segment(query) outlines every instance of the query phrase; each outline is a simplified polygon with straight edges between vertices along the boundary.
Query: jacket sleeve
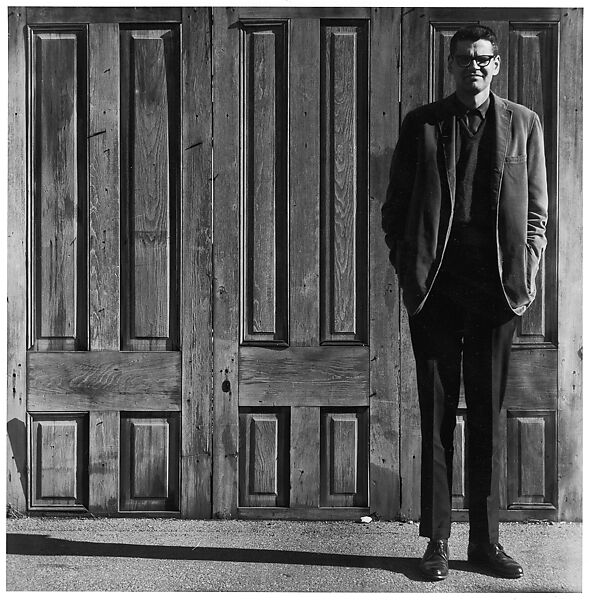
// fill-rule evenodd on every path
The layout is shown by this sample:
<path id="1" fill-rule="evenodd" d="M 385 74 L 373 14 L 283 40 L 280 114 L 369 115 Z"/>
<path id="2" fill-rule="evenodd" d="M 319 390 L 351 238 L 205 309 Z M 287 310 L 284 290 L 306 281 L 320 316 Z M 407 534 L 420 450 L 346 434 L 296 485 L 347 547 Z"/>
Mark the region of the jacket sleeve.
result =
<path id="1" fill-rule="evenodd" d="M 403 120 L 398 141 L 394 151 L 390 170 L 389 183 L 386 195 L 386 199 L 382 207 L 382 227 L 385 233 L 385 241 L 391 252 L 391 262 L 395 263 L 395 259 L 398 241 L 403 240 L 405 219 L 413 188 L 416 168 L 417 142 L 414 113 L 409 113 Z"/>
<path id="2" fill-rule="evenodd" d="M 528 248 L 532 251 L 538 266 L 544 249 L 546 245 L 546 231 L 548 212 L 548 197 L 544 145 L 542 129 L 538 116 L 534 113 L 527 144 L 528 196 L 527 241 Z"/>

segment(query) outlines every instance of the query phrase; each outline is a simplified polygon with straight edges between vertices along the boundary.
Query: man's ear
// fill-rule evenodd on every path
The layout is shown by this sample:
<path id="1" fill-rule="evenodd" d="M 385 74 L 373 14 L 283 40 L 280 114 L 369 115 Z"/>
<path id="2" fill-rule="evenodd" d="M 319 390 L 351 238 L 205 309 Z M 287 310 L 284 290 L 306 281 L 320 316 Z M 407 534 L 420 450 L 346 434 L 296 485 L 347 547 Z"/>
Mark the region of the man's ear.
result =
<path id="1" fill-rule="evenodd" d="M 494 69 L 493 76 L 497 75 L 499 72 L 500 71 L 501 59 L 500 55 L 498 55 L 493 59 L 494 63 Z"/>

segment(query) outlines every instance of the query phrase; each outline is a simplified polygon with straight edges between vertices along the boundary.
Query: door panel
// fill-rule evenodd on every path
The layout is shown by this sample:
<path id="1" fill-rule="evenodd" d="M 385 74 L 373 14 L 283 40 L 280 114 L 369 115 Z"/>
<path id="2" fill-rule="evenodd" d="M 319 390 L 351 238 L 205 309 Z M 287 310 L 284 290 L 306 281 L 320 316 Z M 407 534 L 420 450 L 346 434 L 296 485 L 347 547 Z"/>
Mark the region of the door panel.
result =
<path id="1" fill-rule="evenodd" d="M 178 413 L 167 413 L 135 414 L 121 413 L 121 511 L 144 511 L 179 510 L 179 472 L 178 465 L 179 437 L 179 422 Z"/>
<path id="2" fill-rule="evenodd" d="M 37 414 L 30 418 L 32 467 L 31 476 L 31 508 L 75 507 L 82 508 L 87 504 L 87 447 L 88 423 L 85 415 L 69 415 L 64 413 L 59 415 L 49 414 Z"/>
<path id="3" fill-rule="evenodd" d="M 368 138 L 368 21 L 351 22 L 348 26 L 335 20 L 321 25 L 321 167 L 321 239 L 320 258 L 321 280 L 321 343 L 368 343 L 368 270 L 367 266 L 368 236 L 367 220 L 368 214 L 367 192 Z"/>
<path id="4" fill-rule="evenodd" d="M 558 227 L 557 167 L 558 73 L 558 38 L 560 11 L 536 10 L 525 15 L 520 11 L 472 11 L 473 15 L 449 9 L 425 9 L 406 14 L 404 23 L 407 34 L 403 42 L 403 52 L 417 54 L 421 59 L 408 63 L 403 73 L 402 116 L 415 106 L 439 99 L 453 92 L 451 78 L 446 69 L 450 38 L 460 26 L 479 22 L 490 25 L 497 32 L 502 60 L 500 73 L 493 81 L 492 89 L 498 94 L 530 107 L 538 113 L 544 128 L 549 196 L 548 244 L 537 279 L 537 299 L 520 321 L 515 336 L 504 410 L 501 419 L 503 458 L 501 489 L 502 518 L 543 517 L 555 515 L 558 502 L 556 490 L 556 455 L 557 441 L 555 425 L 557 417 L 557 296 L 558 288 L 556 264 L 558 253 L 556 234 Z M 403 494 L 402 513 L 413 517 L 419 514 L 419 479 L 414 475 L 420 459 L 419 417 L 417 403 L 402 400 L 406 410 L 402 414 L 401 437 L 401 476 L 408 484 L 407 495 Z M 462 391 L 455 437 L 454 479 L 452 493 L 456 519 L 465 518 L 468 505 L 465 468 L 467 461 L 465 439 L 466 407 Z M 408 399 L 417 396 L 407 320 L 403 318 L 402 381 L 403 396 Z M 427 77 L 418 78 L 416 66 L 427 61 L 430 49 L 432 60 L 429 66 L 429 87 Z M 415 38 L 420 40 L 418 50 L 414 45 Z"/>
<path id="5" fill-rule="evenodd" d="M 31 157 L 34 173 L 32 201 L 33 231 L 31 242 L 31 280 L 33 285 L 31 310 L 33 343 L 37 350 L 73 350 L 87 348 L 86 321 L 86 237 L 85 217 L 87 206 L 86 179 L 86 75 L 85 71 L 87 38 L 85 29 L 77 27 L 71 30 L 34 28 L 30 32 L 31 55 L 30 71 L 32 119 L 34 125 L 31 129 Z"/>
<path id="6" fill-rule="evenodd" d="M 246 266 L 243 275 L 243 339 L 245 343 L 263 343 L 286 344 L 288 339 L 288 251 L 287 161 L 287 149 L 288 129 L 286 109 L 287 105 L 287 30 L 284 22 L 266 26 L 253 24 L 245 27 L 243 35 L 244 135 L 244 154 L 243 259 Z"/>
<path id="7" fill-rule="evenodd" d="M 324 10 L 214 9 L 215 74 L 215 120 L 221 125 L 215 151 L 217 207 L 219 234 L 228 244 L 216 249 L 215 370 L 218 398 L 215 404 L 217 478 L 214 482 L 214 513 L 222 515 L 335 518 L 339 515 L 359 515 L 369 509 L 370 407 L 369 271 L 369 215 L 379 208 L 380 195 L 371 206 L 368 171 L 371 134 L 369 110 L 370 44 L 382 43 L 381 37 L 370 39 L 370 21 L 392 23 L 392 10 L 382 14 L 363 9 L 339 9 L 336 21 Z M 372 482 L 382 484 L 382 497 L 395 485 L 393 448 L 385 445 L 389 452 Z M 381 415 L 394 428 L 395 401 L 391 401 Z M 371 268 L 384 268 L 387 259 L 384 250 Z M 383 186 L 383 173 L 375 171 L 373 186 Z M 394 505 L 379 506 L 377 493 L 374 504 L 385 513 L 395 510 Z M 394 321 L 382 334 L 392 331 L 387 345 L 396 338 Z M 239 65 L 223 58 L 239 55 Z M 393 384 L 385 393 L 396 398 Z M 385 424 L 375 416 L 374 425 Z"/>
<path id="8" fill-rule="evenodd" d="M 287 505 L 288 491 L 289 449 L 285 442 L 289 439 L 288 433 L 290 422 L 289 408 L 280 408 L 262 410 L 258 409 L 242 410 L 240 414 L 240 468 L 240 479 L 243 483 L 240 487 L 240 506 L 267 506 L 282 507 Z"/>
<path id="9" fill-rule="evenodd" d="M 30 416 L 30 509 L 89 510 L 98 514 L 123 512 L 210 516 L 210 433 L 209 410 L 211 349 L 210 330 L 210 66 L 206 9 L 139 11 L 131 22 L 116 22 L 116 11 L 105 10 L 99 23 L 90 9 L 81 24 L 69 25 L 63 11 L 31 11 L 28 19 L 30 102 L 29 176 L 32 190 L 29 213 L 31 254 L 29 300 L 30 339 L 27 360 L 27 410 Z M 182 105 L 181 80 L 192 94 Z M 182 187 L 181 174 L 191 183 L 189 191 Z M 181 26 L 185 34 L 184 47 L 180 41 Z"/>
<path id="10" fill-rule="evenodd" d="M 121 29 L 121 190 L 126 202 L 122 203 L 121 226 L 123 233 L 121 278 L 122 350 L 172 350 L 178 348 L 178 234 L 179 220 L 177 216 L 180 187 L 179 138 L 180 125 L 179 54 L 180 28 Z"/>

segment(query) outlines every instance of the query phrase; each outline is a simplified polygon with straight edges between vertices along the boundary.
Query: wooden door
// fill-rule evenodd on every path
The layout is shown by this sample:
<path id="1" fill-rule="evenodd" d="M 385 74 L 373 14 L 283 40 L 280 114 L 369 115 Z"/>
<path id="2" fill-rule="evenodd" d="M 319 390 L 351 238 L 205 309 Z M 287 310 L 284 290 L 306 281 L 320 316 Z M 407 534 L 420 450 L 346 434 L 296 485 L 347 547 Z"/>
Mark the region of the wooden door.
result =
<path id="1" fill-rule="evenodd" d="M 414 107 L 444 97 L 453 91 L 446 67 L 450 38 L 460 26 L 480 22 L 493 28 L 498 36 L 502 60 L 500 73 L 493 81 L 492 88 L 497 94 L 527 106 L 539 114 L 544 129 L 549 193 L 548 245 L 537 280 L 537 299 L 522 318 L 514 339 L 510 374 L 501 425 L 502 434 L 501 519 L 546 518 L 553 519 L 567 515 L 580 515 L 580 470 L 576 463 L 580 453 L 579 396 L 578 390 L 580 334 L 580 258 L 573 245 L 580 242 L 580 226 L 574 224 L 581 215 L 580 168 L 580 80 L 571 76 L 573 66 L 581 57 L 578 37 L 582 11 L 565 9 L 414 9 L 405 11 L 402 22 L 402 54 L 412 60 L 403 60 L 401 117 Z M 401 418 L 401 473 L 403 488 L 401 511 L 410 518 L 419 515 L 419 475 L 420 453 L 419 415 L 412 353 L 406 315 L 403 311 L 402 323 Z M 454 517 L 461 520 L 467 516 L 465 434 L 466 407 L 462 396 L 455 436 L 455 455 L 453 497 Z"/>
<path id="2" fill-rule="evenodd" d="M 311 518 L 354 518 L 372 511 L 391 518 L 398 508 L 398 413 L 395 367 L 398 362 L 398 315 L 397 292 L 380 231 L 380 208 L 386 188 L 393 136 L 398 125 L 396 64 L 398 43 L 398 11 L 366 8 L 272 9 L 264 8 L 213 9 L 215 251 L 214 256 L 214 426 L 213 512 L 219 516 Z"/>
<path id="3" fill-rule="evenodd" d="M 31 7 L 11 10 L 11 129 L 16 145 L 10 201 L 14 261 L 10 269 L 18 284 L 9 301 L 11 314 L 21 322 L 11 333 L 13 391 L 20 397 L 8 426 L 12 459 L 9 466 L 10 496 L 18 507 L 25 496 L 32 511 L 79 510 L 100 514 L 147 513 L 210 516 L 211 456 L 209 406 L 212 353 L 210 335 L 211 182 L 210 36 L 208 9 L 67 9 Z M 21 441 L 27 422 L 28 458 Z"/>

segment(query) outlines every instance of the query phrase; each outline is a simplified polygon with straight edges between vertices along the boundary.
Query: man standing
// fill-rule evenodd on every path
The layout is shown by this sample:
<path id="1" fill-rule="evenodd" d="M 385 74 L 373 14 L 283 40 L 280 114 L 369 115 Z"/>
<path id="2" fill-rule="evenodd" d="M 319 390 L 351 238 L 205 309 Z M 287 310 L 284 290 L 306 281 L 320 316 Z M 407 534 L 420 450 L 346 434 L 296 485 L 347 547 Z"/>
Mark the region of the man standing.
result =
<path id="1" fill-rule="evenodd" d="M 462 369 L 467 408 L 469 522 L 468 560 L 503 577 L 516 578 L 523 576 L 522 566 L 506 554 L 498 540 L 499 474 L 499 416 L 504 396 L 510 352 L 516 321 L 535 298 L 535 279 L 544 249 L 548 202 L 542 131 L 538 116 L 529 109 L 496 96 L 490 90 L 491 81 L 501 68 L 495 33 L 485 26 L 469 26 L 458 31 L 451 40 L 447 67 L 455 83 L 455 94 L 410 112 L 404 120 L 394 154 L 387 197 L 382 209 L 383 227 L 408 313 L 416 365 L 422 439 L 420 536 L 431 538 L 419 567 L 432 580 L 444 579 L 448 573 L 448 539 L 450 535 L 453 452 L 453 440 Z"/>

